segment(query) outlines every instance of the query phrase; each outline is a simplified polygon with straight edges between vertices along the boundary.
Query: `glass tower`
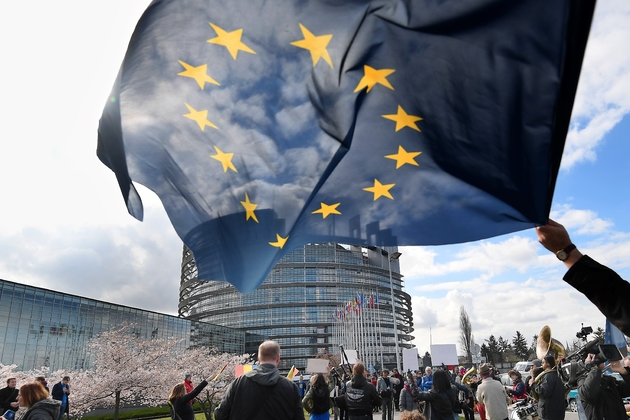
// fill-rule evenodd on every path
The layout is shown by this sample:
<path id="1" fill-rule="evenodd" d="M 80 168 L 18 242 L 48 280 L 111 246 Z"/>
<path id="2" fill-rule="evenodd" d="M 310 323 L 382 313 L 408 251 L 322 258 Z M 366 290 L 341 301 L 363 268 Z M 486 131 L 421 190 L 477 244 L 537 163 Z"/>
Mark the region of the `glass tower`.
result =
<path id="1" fill-rule="evenodd" d="M 339 344 L 349 346 L 335 330 L 339 330 L 337 314 L 358 297 L 378 296 L 380 302 L 373 306 L 371 314 L 379 320 L 377 336 L 372 332 L 373 341 L 379 347 L 377 369 L 383 364 L 389 368 L 396 367 L 393 314 L 391 300 L 390 273 L 393 285 L 399 351 L 411 347 L 413 327 L 410 296 L 404 290 L 398 260 L 391 260 L 391 274 L 389 269 L 390 255 L 397 250 L 393 247 L 384 248 L 326 243 L 298 247 L 282 258 L 258 289 L 243 295 L 227 282 L 198 281 L 193 254 L 184 246 L 178 315 L 189 319 L 237 328 L 253 334 L 278 341 L 282 348 L 281 369 L 286 371 L 293 365 L 302 370 L 306 369 L 308 359 L 322 353 L 339 354 Z M 246 343 L 247 351 L 254 352 L 261 341 Z M 361 334 L 370 335 L 364 329 Z"/>

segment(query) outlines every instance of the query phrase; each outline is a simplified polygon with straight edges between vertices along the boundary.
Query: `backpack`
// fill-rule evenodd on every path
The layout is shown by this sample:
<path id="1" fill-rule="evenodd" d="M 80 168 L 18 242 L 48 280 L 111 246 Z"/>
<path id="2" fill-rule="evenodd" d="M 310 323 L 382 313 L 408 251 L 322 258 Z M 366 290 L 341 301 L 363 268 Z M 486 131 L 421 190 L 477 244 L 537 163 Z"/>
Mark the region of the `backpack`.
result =
<path id="1" fill-rule="evenodd" d="M 381 390 L 380 393 L 381 398 L 386 399 L 391 399 L 392 395 L 392 393 L 389 378 L 383 378 L 386 385 L 387 385 L 387 389 Z"/>

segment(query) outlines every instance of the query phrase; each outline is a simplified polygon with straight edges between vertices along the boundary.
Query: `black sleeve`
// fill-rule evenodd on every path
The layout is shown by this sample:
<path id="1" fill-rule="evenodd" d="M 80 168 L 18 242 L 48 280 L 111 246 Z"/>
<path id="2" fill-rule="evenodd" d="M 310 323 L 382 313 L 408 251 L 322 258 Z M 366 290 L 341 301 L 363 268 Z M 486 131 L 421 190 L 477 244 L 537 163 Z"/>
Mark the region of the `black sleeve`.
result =
<path id="1" fill-rule="evenodd" d="M 630 305 L 626 304 L 630 294 L 630 283 L 624 280 L 614 271 L 600 264 L 584 254 L 564 275 L 564 280 L 587 297 L 613 325 L 617 326 L 625 335 L 630 335 Z"/>
<path id="2" fill-rule="evenodd" d="M 602 372 L 598 367 L 594 367 L 585 377 L 578 379 L 578 392 L 580 399 L 587 402 L 587 403 L 594 404 L 596 403 L 599 396 L 602 377 Z"/>
<path id="3" fill-rule="evenodd" d="M 198 394 L 207 386 L 208 382 L 204 380 L 199 384 L 191 392 L 186 394 L 183 397 L 179 398 L 185 401 L 189 401 L 197 397 Z"/>

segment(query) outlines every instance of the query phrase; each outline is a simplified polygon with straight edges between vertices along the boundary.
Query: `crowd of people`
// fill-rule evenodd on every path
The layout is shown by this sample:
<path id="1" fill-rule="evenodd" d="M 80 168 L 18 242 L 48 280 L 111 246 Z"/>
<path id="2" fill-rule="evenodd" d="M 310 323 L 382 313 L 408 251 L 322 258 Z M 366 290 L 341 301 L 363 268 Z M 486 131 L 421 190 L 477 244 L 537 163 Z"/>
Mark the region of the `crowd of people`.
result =
<path id="1" fill-rule="evenodd" d="M 17 378 L 11 377 L 6 380 L 6 387 L 0 389 L 0 409 L 2 414 L 0 420 L 62 420 L 65 414 L 69 417 L 70 378 L 66 376 L 53 386 L 52 392 L 49 390 L 47 380 L 42 376 L 35 378 L 34 382 L 24 384 L 18 388 L 17 385 Z"/>

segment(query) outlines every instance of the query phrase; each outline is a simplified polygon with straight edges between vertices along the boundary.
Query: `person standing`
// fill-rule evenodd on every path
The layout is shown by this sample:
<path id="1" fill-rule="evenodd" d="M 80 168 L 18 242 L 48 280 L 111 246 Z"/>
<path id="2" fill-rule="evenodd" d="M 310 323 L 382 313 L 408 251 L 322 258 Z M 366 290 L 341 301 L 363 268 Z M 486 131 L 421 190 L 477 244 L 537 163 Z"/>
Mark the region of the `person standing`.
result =
<path id="1" fill-rule="evenodd" d="M 215 420 L 233 420 L 237 419 L 258 420 L 265 419 L 304 420 L 304 413 L 300 396 L 297 385 L 287 378 L 279 375 L 278 367 L 280 360 L 280 346 L 276 341 L 268 340 L 259 345 L 258 358 L 259 364 L 256 368 L 237 378 L 229 387 L 220 403 L 214 411 Z"/>
<path id="2" fill-rule="evenodd" d="M 346 392 L 345 396 L 346 408 L 349 416 L 349 420 L 372 420 L 372 407 L 375 405 L 381 405 L 382 400 L 374 386 L 368 382 L 365 376 L 365 367 L 363 363 L 359 362 L 353 366 L 353 375 L 351 380 L 346 383 Z"/>
<path id="3" fill-rule="evenodd" d="M 302 375 L 300 375 L 297 384 L 300 396 L 303 399 L 307 392 L 307 385 L 305 381 L 304 380 Z"/>
<path id="4" fill-rule="evenodd" d="M 330 393 L 328 388 L 328 384 L 325 377 L 322 373 L 318 373 L 317 375 L 311 376 L 311 382 L 308 390 L 302 401 L 303 407 L 310 413 L 309 420 L 329 420 L 330 398 Z"/>
<path id="5" fill-rule="evenodd" d="M 427 420 L 453 420 L 454 416 L 454 411 L 457 404 L 457 401 L 451 387 L 450 374 L 442 370 L 437 370 L 432 378 L 432 389 L 426 392 L 419 392 L 416 398 L 421 401 L 427 401 L 429 404 L 425 404 L 424 413 Z"/>
<path id="6" fill-rule="evenodd" d="M 597 420 L 601 419 L 612 420 L 627 420 L 626 409 L 621 398 L 630 396 L 630 368 L 624 367 L 621 361 L 610 361 L 610 368 L 622 376 L 623 382 L 617 380 L 613 377 L 608 375 L 603 375 L 604 363 L 597 363 L 595 354 L 589 354 L 584 361 L 587 363 L 596 363 L 596 366 L 592 368 L 586 376 L 578 380 L 578 394 L 588 420 Z M 630 362 L 626 362 L 630 366 Z"/>
<path id="7" fill-rule="evenodd" d="M 17 379 L 15 377 L 11 377 L 6 380 L 7 387 L 0 389 L 0 406 L 2 413 L 6 412 L 7 410 L 11 410 L 16 411 L 19 407 L 17 400 L 18 395 L 19 391 L 16 388 Z"/>
<path id="8" fill-rule="evenodd" d="M 420 388 L 422 392 L 427 392 L 432 388 L 433 382 L 433 376 L 431 367 L 426 367 L 425 371 L 425 375 L 422 379 Z"/>
<path id="9" fill-rule="evenodd" d="M 508 398 L 505 390 L 503 386 L 500 382 L 493 379 L 492 374 L 492 365 L 485 363 L 479 367 L 479 373 L 482 378 L 482 382 L 478 386 L 476 396 L 478 401 L 484 405 L 485 409 L 485 415 L 488 420 L 504 420 L 508 418 L 508 413 L 507 404 Z"/>
<path id="10" fill-rule="evenodd" d="M 394 393 L 393 398 L 394 407 L 396 411 L 400 411 L 399 402 L 400 397 L 404 384 L 403 378 L 399 372 L 397 368 L 393 368 L 391 377 L 397 380 L 398 384 L 394 383 L 393 388 Z"/>
<path id="11" fill-rule="evenodd" d="M 522 376 L 520 372 L 513 370 L 508 371 L 508 375 L 513 382 L 512 388 L 506 388 L 506 392 L 511 396 L 514 402 L 528 398 L 527 397 L 526 388 L 524 383 L 522 380 Z"/>
<path id="12" fill-rule="evenodd" d="M 386 368 L 382 372 L 382 377 L 378 379 L 377 385 L 376 389 L 382 400 L 381 404 L 382 412 L 382 420 L 392 420 L 392 399 L 394 394 L 392 384 L 389 377 L 388 379 L 389 372 Z"/>
<path id="13" fill-rule="evenodd" d="M 68 419 L 69 417 L 69 403 L 70 385 L 69 387 L 70 377 L 65 375 L 60 382 L 56 383 L 53 387 L 51 394 L 52 398 L 56 400 L 61 401 L 61 406 L 59 414 L 58 420 L 62 420 L 64 413 L 68 413 Z"/>
<path id="14" fill-rule="evenodd" d="M 542 361 L 543 375 L 539 383 L 534 383 L 533 390 L 538 396 L 538 412 L 540 420 L 563 420 L 565 416 L 566 401 L 565 396 L 565 388 L 563 383 L 557 373 L 555 359 L 553 355 L 549 355 L 544 357 Z"/>
<path id="15" fill-rule="evenodd" d="M 188 393 L 192 392 L 195 387 L 194 386 L 192 380 L 192 375 L 186 373 L 184 383 L 186 393 Z"/>
<path id="16" fill-rule="evenodd" d="M 192 406 L 192 402 L 197 395 L 207 386 L 208 381 L 204 380 L 190 392 L 186 392 L 186 388 L 184 383 L 177 384 L 172 390 L 169 396 L 168 401 L 173 411 L 171 417 L 180 420 L 194 420 L 195 416 L 194 411 Z"/>

